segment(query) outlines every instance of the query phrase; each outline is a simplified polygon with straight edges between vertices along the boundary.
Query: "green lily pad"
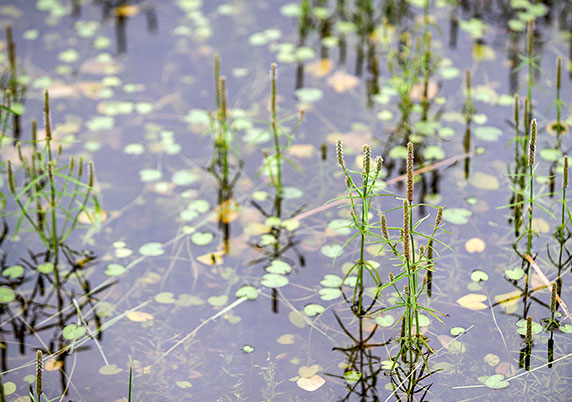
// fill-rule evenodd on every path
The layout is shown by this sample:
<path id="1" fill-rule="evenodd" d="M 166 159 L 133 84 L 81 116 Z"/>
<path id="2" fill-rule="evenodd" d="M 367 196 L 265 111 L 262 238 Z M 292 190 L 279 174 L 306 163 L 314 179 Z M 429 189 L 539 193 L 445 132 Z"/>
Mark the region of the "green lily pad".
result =
<path id="1" fill-rule="evenodd" d="M 526 335 L 526 328 L 527 320 L 525 319 L 520 319 L 516 324 L 517 328 L 518 326 L 517 333 L 524 336 Z M 535 335 L 540 334 L 543 330 L 543 326 L 538 323 L 534 321 L 532 321 L 531 330 L 532 328 L 532 334 Z"/>
<path id="2" fill-rule="evenodd" d="M 221 307 L 227 304 L 229 298 L 225 295 L 221 295 L 219 296 L 212 296 L 207 299 L 208 303 L 215 307 Z"/>
<path id="3" fill-rule="evenodd" d="M 208 232 L 196 232 L 191 235 L 191 241 L 195 244 L 199 246 L 203 246 L 208 244 L 214 239 L 214 235 L 212 233 Z"/>
<path id="4" fill-rule="evenodd" d="M 4 269 L 2 273 L 3 276 L 12 279 L 16 279 L 22 277 L 24 273 L 24 267 L 20 265 L 13 265 Z"/>
<path id="5" fill-rule="evenodd" d="M 288 284 L 289 282 L 288 278 L 282 275 L 269 273 L 263 276 L 261 281 L 261 285 L 270 288 L 277 288 L 282 287 Z"/>
<path id="6" fill-rule="evenodd" d="M 493 389 L 501 389 L 505 388 L 509 386 L 509 382 L 505 380 L 505 379 L 504 375 L 500 374 L 496 374 L 491 376 L 490 376 L 483 382 L 486 387 Z"/>
<path id="7" fill-rule="evenodd" d="M 342 294 L 341 290 L 334 288 L 324 288 L 319 290 L 319 292 L 321 299 L 325 301 L 329 301 L 334 300 L 342 296 Z"/>
<path id="8" fill-rule="evenodd" d="M 159 256 L 165 253 L 162 243 L 156 242 L 150 242 L 143 245 L 139 248 L 139 253 L 145 256 Z"/>
<path id="9" fill-rule="evenodd" d="M 157 294 L 156 294 L 154 298 L 155 301 L 161 304 L 171 304 L 175 303 L 175 301 L 174 296 L 172 292 L 161 292 Z"/>
<path id="10" fill-rule="evenodd" d="M 47 263 L 39 264 L 37 267 L 38 272 L 45 274 L 50 274 L 54 269 L 54 264 L 51 262 L 45 262 Z"/>
<path id="11" fill-rule="evenodd" d="M 273 274 L 277 274 L 281 275 L 290 273 L 292 269 L 290 265 L 283 261 L 277 260 L 273 260 L 270 266 L 266 267 L 266 271 L 269 273 Z"/>
<path id="12" fill-rule="evenodd" d="M 378 325 L 382 327 L 390 327 L 394 324 L 395 320 L 396 319 L 392 316 L 388 314 L 385 315 L 376 317 L 375 320 Z"/>
<path id="13" fill-rule="evenodd" d="M 474 133 L 475 136 L 483 141 L 492 142 L 496 141 L 500 138 L 502 134 L 502 130 L 496 127 L 492 126 L 482 126 L 475 128 Z"/>
<path id="14" fill-rule="evenodd" d="M 313 103 L 317 101 L 322 98 L 323 94 L 322 90 L 318 88 L 311 88 L 302 88 L 295 91 L 296 96 L 300 102 L 307 103 Z"/>
<path id="15" fill-rule="evenodd" d="M 309 316 L 312 317 L 317 315 L 322 314 L 325 312 L 325 308 L 322 306 L 318 304 L 309 304 L 304 307 L 304 313 Z"/>
<path id="16" fill-rule="evenodd" d="M 471 280 L 474 282 L 487 281 L 489 277 L 488 274 L 483 271 L 479 270 L 476 270 L 471 273 Z"/>
<path id="17" fill-rule="evenodd" d="M 451 328 L 450 332 L 452 336 L 457 336 L 465 332 L 466 331 L 465 328 L 459 327 L 454 327 L 452 328 Z"/>
<path id="18" fill-rule="evenodd" d="M 351 234 L 351 228 L 353 224 L 351 220 L 345 219 L 333 219 L 328 223 L 327 227 L 336 233 L 345 236 Z"/>
<path id="19" fill-rule="evenodd" d="M 256 288 L 252 286 L 249 285 L 245 285 L 237 290 L 235 294 L 237 298 L 245 297 L 250 300 L 255 300 L 258 296 L 258 292 Z"/>
<path id="20" fill-rule="evenodd" d="M 419 326 L 423 327 L 425 326 L 429 326 L 430 324 L 430 319 L 426 316 L 422 314 L 419 314 L 418 317 Z"/>
<path id="21" fill-rule="evenodd" d="M 358 371 L 352 370 L 349 371 L 346 371 L 344 374 L 344 379 L 349 383 L 354 383 L 360 380 L 363 374 Z"/>
<path id="22" fill-rule="evenodd" d="M 67 324 L 69 325 L 65 326 L 62 333 L 63 337 L 69 340 L 73 340 L 77 339 L 81 337 L 87 332 L 87 328 L 83 326 L 79 326 L 76 324 Z"/>
<path id="23" fill-rule="evenodd" d="M 155 181 L 161 179 L 162 175 L 162 172 L 158 170 L 154 169 L 143 169 L 139 171 L 140 180 L 144 182 L 148 182 Z"/>
<path id="24" fill-rule="evenodd" d="M 171 180 L 175 185 L 180 186 L 187 186 L 193 183 L 198 179 L 198 175 L 189 170 L 177 170 L 173 175 Z"/>
<path id="25" fill-rule="evenodd" d="M 184 380 L 186 381 L 176 381 L 176 383 L 174 384 L 178 385 L 176 386 L 182 389 L 186 389 L 192 387 L 192 386 L 191 382 Z"/>
<path id="26" fill-rule="evenodd" d="M 114 263 L 112 264 L 107 265 L 105 272 L 106 275 L 111 276 L 119 276 L 125 273 L 127 269 L 123 266 L 119 264 Z"/>
<path id="27" fill-rule="evenodd" d="M 15 294 L 14 292 L 11 288 L 3 286 L 1 287 L 0 288 L 0 304 L 6 304 L 12 302 L 15 298 Z"/>
<path id="28" fill-rule="evenodd" d="M 525 273 L 523 269 L 519 267 L 517 267 L 513 269 L 505 269 L 504 274 L 511 280 L 517 281 L 521 279 L 524 275 Z"/>
<path id="29" fill-rule="evenodd" d="M 472 217 L 472 213 L 470 210 L 463 208 L 446 208 L 443 213 L 443 219 L 448 222 L 455 224 L 460 225 L 468 223 L 468 218 Z"/>
<path id="30" fill-rule="evenodd" d="M 321 285 L 328 288 L 337 288 L 341 286 L 343 282 L 343 279 L 336 275 L 332 274 L 326 274 L 322 280 L 320 282 Z"/>
<path id="31" fill-rule="evenodd" d="M 343 249 L 341 245 L 335 244 L 327 244 L 321 247 L 321 253 L 325 256 L 329 258 L 335 258 L 341 254 Z"/>
<path id="32" fill-rule="evenodd" d="M 431 159 L 440 160 L 445 158 L 445 152 L 441 147 L 433 145 L 431 145 L 426 147 L 423 153 L 424 158 L 427 159 Z"/>

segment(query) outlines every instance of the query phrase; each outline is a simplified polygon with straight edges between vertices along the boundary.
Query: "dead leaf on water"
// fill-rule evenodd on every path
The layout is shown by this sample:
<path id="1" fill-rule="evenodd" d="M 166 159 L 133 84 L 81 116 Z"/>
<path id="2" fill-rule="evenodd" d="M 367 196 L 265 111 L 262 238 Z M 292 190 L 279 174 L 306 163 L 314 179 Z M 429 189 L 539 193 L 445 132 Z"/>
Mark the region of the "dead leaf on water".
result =
<path id="1" fill-rule="evenodd" d="M 420 83 L 413 86 L 410 91 L 410 97 L 415 100 L 420 101 L 424 101 L 424 84 Z M 439 88 L 436 82 L 431 80 L 428 82 L 427 93 L 427 98 L 430 100 L 436 97 L 438 93 Z"/>
<path id="2" fill-rule="evenodd" d="M 313 145 L 309 144 L 297 144 L 295 145 L 291 145 L 288 149 L 288 153 L 291 155 L 301 158 L 310 158 L 314 155 L 315 148 Z"/>
<path id="3" fill-rule="evenodd" d="M 332 63 L 330 59 L 321 59 L 307 65 L 306 69 L 308 73 L 312 75 L 317 78 L 321 78 L 327 75 L 331 72 L 332 68 Z"/>
<path id="4" fill-rule="evenodd" d="M 476 237 L 468 240 L 465 244 L 465 249 L 470 253 L 479 253 L 485 250 L 486 245 L 485 242 L 481 239 Z"/>
<path id="5" fill-rule="evenodd" d="M 532 230 L 538 233 L 549 233 L 550 229 L 550 227 L 549 223 L 545 220 L 541 218 L 534 218 L 532 221 Z"/>
<path id="6" fill-rule="evenodd" d="M 107 214 L 104 210 L 100 209 L 97 211 L 91 210 L 87 211 L 85 210 L 80 213 L 78 217 L 78 222 L 84 224 L 91 224 L 100 223 L 104 222 L 107 218 Z"/>
<path id="7" fill-rule="evenodd" d="M 139 7 L 135 5 L 121 5 L 115 9 L 115 12 L 116 16 L 121 17 L 129 17 L 134 16 L 139 13 Z"/>
<path id="8" fill-rule="evenodd" d="M 44 367 L 45 371 L 57 371 L 63 366 L 63 362 L 59 361 L 54 358 L 49 358 L 51 359 L 46 360 L 44 364 Z"/>
<path id="9" fill-rule="evenodd" d="M 482 302 L 487 301 L 487 295 L 477 294 L 472 293 L 464 296 L 458 299 L 457 298 L 457 303 L 466 308 L 472 310 L 485 310 L 488 306 Z"/>
<path id="10" fill-rule="evenodd" d="M 321 377 L 318 375 L 313 375 L 312 377 L 308 378 L 299 378 L 296 383 L 301 388 L 306 391 L 311 392 L 315 391 L 324 385 L 326 381 Z"/>
<path id="11" fill-rule="evenodd" d="M 198 257 L 197 256 L 197 261 L 201 262 L 201 263 L 209 266 L 218 265 L 222 265 L 223 261 L 222 255 L 225 253 L 222 251 L 215 251 L 217 252 L 213 252 L 202 255 Z"/>
<path id="12" fill-rule="evenodd" d="M 342 71 L 337 71 L 326 80 L 327 85 L 331 86 L 336 92 L 341 93 L 345 92 L 352 89 L 356 87 L 360 82 L 358 78 L 352 75 Z"/>
<path id="13" fill-rule="evenodd" d="M 127 313 L 126 312 L 126 317 L 130 320 L 136 322 L 145 322 L 153 320 L 154 317 L 151 314 L 139 311 L 131 311 Z"/>

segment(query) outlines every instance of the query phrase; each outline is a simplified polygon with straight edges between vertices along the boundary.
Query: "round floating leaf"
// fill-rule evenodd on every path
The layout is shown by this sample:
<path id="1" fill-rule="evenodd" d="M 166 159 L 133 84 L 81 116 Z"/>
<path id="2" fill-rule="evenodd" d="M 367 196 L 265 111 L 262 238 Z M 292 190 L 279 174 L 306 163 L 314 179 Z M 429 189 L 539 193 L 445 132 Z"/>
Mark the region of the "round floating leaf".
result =
<path id="1" fill-rule="evenodd" d="M 153 320 L 154 317 L 151 314 L 139 311 L 129 311 L 126 315 L 126 317 L 130 320 L 134 322 L 145 322 Z"/>
<path id="2" fill-rule="evenodd" d="M 318 304 L 309 304 L 304 307 L 304 313 L 309 316 L 312 317 L 321 314 L 325 312 L 325 308 L 322 306 Z"/>
<path id="3" fill-rule="evenodd" d="M 487 295 L 477 294 L 472 293 L 457 299 L 457 303 L 466 308 L 472 310 L 485 310 L 488 306 L 482 302 L 487 300 Z"/>
<path id="4" fill-rule="evenodd" d="M 297 229 L 300 225 L 300 220 L 290 219 L 289 220 L 285 220 L 281 222 L 280 226 L 287 230 L 287 231 L 291 231 L 291 232 Z"/>
<path id="5" fill-rule="evenodd" d="M 277 260 L 273 260 L 270 266 L 266 267 L 266 271 L 269 273 L 274 274 L 286 274 L 290 273 L 292 269 L 290 265 L 283 261 Z"/>
<path id="6" fill-rule="evenodd" d="M 75 324 L 67 324 L 69 325 L 65 326 L 62 333 L 63 337 L 69 340 L 73 340 L 77 339 L 81 337 L 86 333 L 87 329 L 87 328 L 83 326 L 79 326 Z"/>
<path id="7" fill-rule="evenodd" d="M 464 208 L 446 208 L 443 213 L 443 219 L 453 224 L 457 224 L 459 225 L 468 223 L 468 218 L 472 216 L 472 212 Z"/>
<path id="8" fill-rule="evenodd" d="M 525 319 L 520 319 L 516 324 L 517 328 L 518 326 L 517 332 L 521 335 L 525 336 L 527 331 L 526 330 L 527 320 Z M 532 321 L 531 327 L 533 335 L 537 335 L 543 331 L 543 326 L 538 323 L 534 321 Z"/>
<path id="9" fill-rule="evenodd" d="M 485 250 L 486 245 L 484 241 L 481 239 L 476 237 L 468 240 L 465 244 L 465 249 L 470 253 L 479 253 Z"/>
<path id="10" fill-rule="evenodd" d="M 406 147 L 405 146 L 397 145 L 399 146 L 394 146 L 389 152 L 389 158 L 392 159 L 405 159 L 407 156 L 408 152 Z"/>
<path id="11" fill-rule="evenodd" d="M 519 267 L 512 269 L 505 269 L 505 271 L 504 272 L 508 279 L 516 281 L 520 280 L 524 275 L 525 273 L 523 269 Z"/>
<path id="12" fill-rule="evenodd" d="M 127 269 L 123 266 L 119 264 L 114 263 L 112 264 L 107 265 L 105 272 L 106 275 L 111 276 L 119 276 L 125 273 Z"/>
<path id="13" fill-rule="evenodd" d="M 451 335 L 456 336 L 457 336 L 465 332 L 466 331 L 465 328 L 459 327 L 452 327 L 450 331 Z"/>
<path id="14" fill-rule="evenodd" d="M 498 179 L 494 176 L 481 172 L 475 172 L 469 180 L 470 184 L 475 187 L 482 190 L 495 190 L 499 188 L 499 183 Z"/>
<path id="15" fill-rule="evenodd" d="M 162 304 L 171 304 L 175 303 L 175 301 L 173 293 L 169 292 L 161 292 L 157 294 L 156 294 L 154 298 L 155 301 Z"/>
<path id="16" fill-rule="evenodd" d="M 5 277 L 12 279 L 16 279 L 22 277 L 24 273 L 24 267 L 20 265 L 12 265 L 3 270 L 2 275 Z"/>
<path id="17" fill-rule="evenodd" d="M 351 232 L 352 223 L 350 220 L 346 219 L 333 219 L 328 223 L 327 227 L 338 234 L 343 235 L 345 236 L 350 234 Z"/>
<path id="18" fill-rule="evenodd" d="M 195 244 L 199 246 L 203 246 L 208 244 L 214 239 L 214 235 L 211 233 L 207 232 L 201 233 L 203 232 L 196 232 L 191 235 L 191 241 Z"/>
<path id="19" fill-rule="evenodd" d="M 474 282 L 487 281 L 489 277 L 488 274 L 483 271 L 479 270 L 476 270 L 471 273 L 471 280 Z"/>
<path id="20" fill-rule="evenodd" d="M 0 304 L 4 304 L 12 302 L 15 298 L 15 294 L 13 290 L 12 289 L 8 287 L 4 286 L 0 287 Z"/>
<path id="21" fill-rule="evenodd" d="M 312 103 L 317 101 L 322 98 L 323 94 L 322 90 L 318 88 L 302 88 L 297 90 L 296 89 L 295 93 L 299 101 L 306 103 Z"/>
<path id="22" fill-rule="evenodd" d="M 249 285 L 245 285 L 237 290 L 235 294 L 237 298 L 245 297 L 250 300 L 255 300 L 258 296 L 258 292 L 256 288 L 252 286 Z"/>
<path id="23" fill-rule="evenodd" d="M 53 272 L 54 268 L 54 264 L 51 262 L 45 262 L 47 263 L 40 264 L 37 266 L 37 270 L 41 273 L 46 274 Z"/>
<path id="24" fill-rule="evenodd" d="M 328 288 L 337 288 L 341 286 L 343 282 L 343 279 L 336 275 L 332 274 L 326 274 L 322 280 L 320 282 L 321 285 Z"/>
<path id="25" fill-rule="evenodd" d="M 375 320 L 378 325 L 382 327 L 390 327 L 394 324 L 395 320 L 393 316 L 387 314 L 385 315 L 376 317 Z"/>
<path id="26" fill-rule="evenodd" d="M 500 362 L 500 360 L 499 356 L 491 353 L 487 353 L 489 354 L 485 355 L 484 360 L 489 366 L 493 367 L 497 366 Z"/>
<path id="27" fill-rule="evenodd" d="M 297 199 L 302 197 L 303 195 L 303 191 L 297 188 L 293 187 L 284 187 L 283 190 L 283 199 L 287 200 L 288 199 Z"/>
<path id="28" fill-rule="evenodd" d="M 159 180 L 162 176 L 162 172 L 158 170 L 154 169 L 143 169 L 139 171 L 139 174 L 141 181 L 145 182 L 149 182 Z"/>
<path id="29" fill-rule="evenodd" d="M 559 330 L 560 328 L 560 331 L 565 333 L 570 334 L 572 333 L 572 325 L 570 324 L 563 324 L 565 325 L 560 325 Z"/>
<path id="30" fill-rule="evenodd" d="M 423 153 L 424 158 L 427 159 L 431 159 L 440 160 L 445 158 L 445 152 L 441 147 L 433 145 L 431 145 L 426 147 Z"/>
<path id="31" fill-rule="evenodd" d="M 219 296 L 212 296 L 207 299 L 208 303 L 215 307 L 221 307 L 227 304 L 228 298 L 226 295 L 221 295 Z"/>
<path id="32" fill-rule="evenodd" d="M 342 296 L 342 294 L 341 290 L 333 288 L 324 288 L 319 290 L 319 293 L 322 300 L 326 301 L 330 301 L 338 298 Z"/>
<path id="33" fill-rule="evenodd" d="M 300 7 L 299 3 L 289 3 L 282 6 L 281 6 L 279 10 L 281 15 L 288 17 L 298 17 L 300 14 Z"/>
<path id="34" fill-rule="evenodd" d="M 483 141 L 493 142 L 498 140 L 502 134 L 502 130 L 496 127 L 490 126 L 482 126 L 475 128 L 474 133 L 475 136 Z"/>
<path id="35" fill-rule="evenodd" d="M 505 388 L 509 386 L 509 382 L 505 380 L 504 375 L 500 374 L 497 374 L 490 376 L 484 381 L 484 385 L 492 389 L 501 389 Z"/>
<path id="36" fill-rule="evenodd" d="M 391 111 L 387 110 L 382 110 L 376 114 L 377 118 L 382 121 L 389 121 L 393 119 L 393 114 Z"/>
<path id="37" fill-rule="evenodd" d="M 102 367 L 99 369 L 99 373 L 103 375 L 114 375 L 122 372 L 123 370 L 120 368 L 115 364 L 111 364 Z"/>
<path id="38" fill-rule="evenodd" d="M 263 276 L 261 281 L 261 285 L 270 288 L 277 288 L 282 287 L 288 284 L 289 281 L 288 278 L 282 275 L 269 273 Z"/>
<path id="39" fill-rule="evenodd" d="M 439 69 L 439 74 L 445 79 L 450 80 L 448 79 L 453 79 L 459 76 L 461 71 L 457 68 L 452 66 L 444 66 Z"/>
<path id="40" fill-rule="evenodd" d="M 186 186 L 191 184 L 197 180 L 198 179 L 198 175 L 189 170 L 179 170 L 174 173 L 171 180 L 173 183 L 179 186 Z"/>
<path id="41" fill-rule="evenodd" d="M 431 322 L 430 323 L 430 319 L 426 316 L 422 314 L 419 314 L 418 317 L 419 326 L 423 327 L 424 326 L 429 326 Z"/>
<path id="42" fill-rule="evenodd" d="M 306 391 L 311 392 L 315 391 L 324 385 L 326 381 L 321 377 L 318 375 L 314 375 L 313 377 L 307 378 L 302 377 L 297 380 L 296 382 L 299 387 Z"/>
<path id="43" fill-rule="evenodd" d="M 184 389 L 192 387 L 192 386 L 191 382 L 187 381 L 176 381 L 176 383 L 175 383 L 179 388 Z"/>
<path id="44" fill-rule="evenodd" d="M 127 145 L 126 145 L 123 150 L 125 154 L 139 155 L 144 153 L 145 149 L 143 145 L 138 143 L 132 143 Z"/>
<path id="45" fill-rule="evenodd" d="M 363 375 L 359 372 L 354 370 L 349 370 L 351 371 L 346 371 L 344 374 L 344 378 L 347 382 L 352 383 L 359 381 L 362 376 Z"/>
<path id="46" fill-rule="evenodd" d="M 245 345 L 242 350 L 244 351 L 242 352 L 248 353 L 252 353 L 254 351 L 254 347 L 253 347 L 250 345 Z"/>
<path id="47" fill-rule="evenodd" d="M 145 256 L 159 256 L 163 254 L 165 252 L 161 243 L 157 242 L 150 242 L 143 245 L 139 248 L 139 253 Z"/>
<path id="48" fill-rule="evenodd" d="M 14 393 L 17 389 L 16 384 L 13 382 L 12 382 L 9 381 L 2 384 L 3 386 L 3 392 L 5 396 L 10 395 Z"/>
<path id="49" fill-rule="evenodd" d="M 321 253 L 325 256 L 329 258 L 335 258 L 341 254 L 343 249 L 341 245 L 335 244 L 327 244 L 321 247 Z"/>

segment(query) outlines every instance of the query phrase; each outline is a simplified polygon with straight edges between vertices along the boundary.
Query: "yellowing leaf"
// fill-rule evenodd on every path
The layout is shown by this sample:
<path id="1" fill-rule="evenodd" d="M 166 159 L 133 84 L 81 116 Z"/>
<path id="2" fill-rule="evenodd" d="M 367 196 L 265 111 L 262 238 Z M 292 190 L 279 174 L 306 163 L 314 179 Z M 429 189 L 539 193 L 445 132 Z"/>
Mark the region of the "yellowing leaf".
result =
<path id="1" fill-rule="evenodd" d="M 196 258 L 198 259 L 196 260 L 206 265 L 212 266 L 213 265 L 222 265 L 223 261 L 222 255 L 225 253 L 222 251 L 215 251 L 217 252 L 213 252 L 202 255 Z"/>
<path id="2" fill-rule="evenodd" d="M 421 84 L 416 84 L 411 88 L 410 93 L 410 97 L 415 100 L 422 102 L 425 98 L 424 93 L 425 89 L 424 84 L 420 83 Z M 434 98 L 437 96 L 439 88 L 436 82 L 429 80 L 427 88 L 427 97 L 429 100 Z"/>
<path id="3" fill-rule="evenodd" d="M 465 244 L 465 249 L 470 253 L 478 253 L 483 252 L 486 246 L 485 243 L 482 239 L 478 238 L 475 237 L 468 240 Z"/>
<path id="4" fill-rule="evenodd" d="M 356 87 L 360 82 L 358 78 L 345 72 L 341 71 L 337 71 L 331 76 L 326 80 L 326 83 L 333 88 L 336 92 L 341 93 L 345 92 Z"/>
<path id="5" fill-rule="evenodd" d="M 277 339 L 277 343 L 285 345 L 292 344 L 295 342 L 294 339 L 294 335 L 290 334 L 285 334 L 281 336 Z"/>
<path id="6" fill-rule="evenodd" d="M 319 367 L 317 364 L 310 366 L 303 366 L 299 368 L 298 373 L 301 377 L 307 378 L 311 378 L 313 376 L 318 372 L 319 368 Z"/>
<path id="7" fill-rule="evenodd" d="M 301 388 L 306 391 L 311 392 L 315 391 L 325 384 L 325 380 L 321 377 L 318 375 L 313 375 L 312 377 L 308 378 L 299 378 L 296 383 Z"/>
<path id="8" fill-rule="evenodd" d="M 127 318 L 132 321 L 137 322 L 144 322 L 148 321 L 153 320 L 154 317 L 151 314 L 139 311 L 131 311 L 126 314 Z"/>
<path id="9" fill-rule="evenodd" d="M 121 17 L 130 17 L 136 15 L 139 11 L 139 7 L 135 5 L 123 5 L 116 8 L 115 11 L 116 16 Z"/>
<path id="10" fill-rule="evenodd" d="M 307 65 L 306 71 L 310 74 L 317 78 L 321 78 L 327 75 L 331 72 L 332 68 L 332 63 L 330 59 L 321 59 Z"/>
<path id="11" fill-rule="evenodd" d="M 63 365 L 63 361 L 59 361 L 54 358 L 49 358 L 51 359 L 46 360 L 44 364 L 44 369 L 47 371 L 56 371 L 60 369 Z"/>
<path id="12" fill-rule="evenodd" d="M 545 220 L 541 218 L 534 218 L 532 221 L 532 230 L 537 232 L 538 233 L 547 233 L 550 231 L 550 227 L 549 223 Z"/>
<path id="13" fill-rule="evenodd" d="M 263 234 L 268 233 L 271 231 L 271 227 L 267 226 L 262 223 L 254 222 L 250 222 L 248 223 L 247 223 L 244 229 L 245 233 L 251 236 L 257 236 Z"/>
<path id="14" fill-rule="evenodd" d="M 295 145 L 291 145 L 288 149 L 288 153 L 291 155 L 301 158 L 310 158 L 312 157 L 315 150 L 314 146 L 310 144 L 297 144 Z"/>
<path id="15" fill-rule="evenodd" d="M 482 302 L 488 299 L 486 295 L 478 294 L 471 293 L 464 296 L 458 299 L 457 298 L 457 303 L 466 308 L 472 310 L 482 310 L 488 308 L 488 306 Z"/>
<path id="16" fill-rule="evenodd" d="M 107 214 L 104 210 L 100 209 L 97 211 L 91 210 L 87 211 L 83 211 L 79 214 L 78 218 L 78 222 L 85 224 L 92 224 L 104 222 L 107 218 Z"/>

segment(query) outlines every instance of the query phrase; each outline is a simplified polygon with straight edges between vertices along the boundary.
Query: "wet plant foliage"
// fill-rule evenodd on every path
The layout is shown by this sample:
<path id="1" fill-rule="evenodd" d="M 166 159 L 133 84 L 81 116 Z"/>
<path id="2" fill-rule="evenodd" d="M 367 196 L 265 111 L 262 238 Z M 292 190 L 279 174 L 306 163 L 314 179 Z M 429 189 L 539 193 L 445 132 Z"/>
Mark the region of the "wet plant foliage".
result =
<path id="1" fill-rule="evenodd" d="M 329 401 L 568 400 L 572 368 L 571 314 L 572 218 L 569 187 L 572 111 L 572 9 L 568 1 L 498 0 L 284 0 L 280 2 L 176 0 L 36 0 L 25 2 L 8 0 L 0 4 L 0 252 L 0 401 L 103 400 Z"/>

